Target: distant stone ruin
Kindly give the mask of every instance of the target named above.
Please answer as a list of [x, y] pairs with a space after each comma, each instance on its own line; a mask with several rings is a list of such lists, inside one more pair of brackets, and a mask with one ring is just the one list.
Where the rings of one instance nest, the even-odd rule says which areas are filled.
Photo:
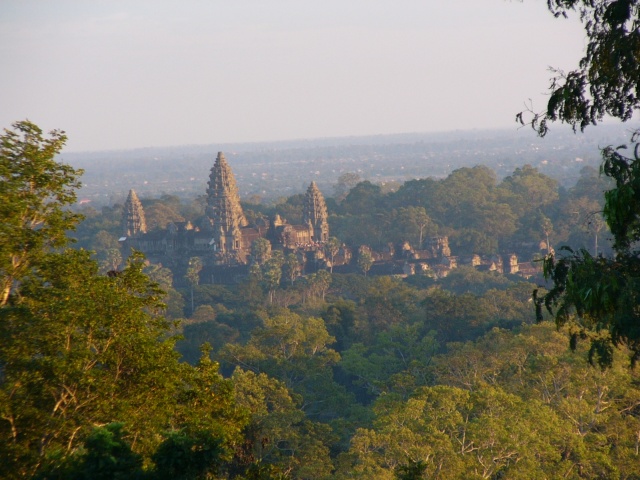
[[134, 191], [130, 191], [125, 205], [122, 222], [123, 236], [120, 240], [123, 245], [141, 250], [150, 260], [172, 266], [183, 262], [191, 256], [200, 256], [205, 261], [205, 265], [235, 267], [249, 265], [251, 261], [251, 244], [260, 237], [269, 240], [274, 249], [304, 250], [321, 252], [323, 243], [329, 238], [329, 229], [325, 199], [315, 183], [311, 182], [305, 195], [303, 211], [303, 223], [299, 225], [291, 224], [277, 215], [268, 221], [249, 225], [242, 208], [234, 175], [223, 153], [219, 152], [210, 173], [208, 184], [206, 215], [199, 225], [194, 226], [189, 222], [174, 222], [169, 224], [165, 230], [147, 233], [143, 207]]
[[126, 201], [124, 205], [122, 224], [123, 235], [126, 237], [136, 237], [142, 234], [145, 234], [147, 230], [144, 212], [142, 205], [134, 189], [130, 190]]
[[211, 246], [216, 263], [245, 263], [251, 242], [261, 236], [259, 229], [247, 228], [248, 224], [241, 206], [235, 179], [223, 153], [219, 152], [210, 173], [207, 191], [207, 206], [206, 213], [208, 221], [205, 229], [211, 236]]
[[[266, 239], [272, 249], [295, 254], [300, 264], [300, 274], [311, 273], [325, 267], [336, 273], [355, 273], [363, 271], [363, 264], [370, 275], [425, 275], [437, 278], [445, 277], [454, 269], [461, 265], [468, 265], [481, 270], [530, 277], [538, 272], [532, 264], [519, 264], [515, 254], [483, 258], [477, 255], [460, 258], [452, 255], [447, 236], [438, 236], [425, 239], [420, 249], [415, 249], [407, 240], [397, 245], [390, 244], [380, 252], [374, 251], [368, 246], [341, 246], [328, 256], [324, 247], [329, 237], [328, 213], [324, 197], [314, 181], [309, 185], [304, 198], [301, 224], [290, 224], [278, 215], [270, 219], [257, 219], [254, 224], [249, 224], [242, 208], [234, 175], [223, 153], [219, 152], [209, 175], [205, 216], [194, 225], [190, 222], [172, 222], [162, 231], [147, 232], [143, 206], [134, 191], [130, 191], [123, 211], [121, 245], [142, 251], [151, 262], [160, 263], [173, 269], [179, 283], [190, 257], [201, 257], [204, 267], [200, 275], [202, 283], [235, 283], [248, 276], [250, 265], [258, 260], [252, 258], [252, 246], [257, 239]], [[366, 250], [369, 261], [363, 262], [361, 257]]]

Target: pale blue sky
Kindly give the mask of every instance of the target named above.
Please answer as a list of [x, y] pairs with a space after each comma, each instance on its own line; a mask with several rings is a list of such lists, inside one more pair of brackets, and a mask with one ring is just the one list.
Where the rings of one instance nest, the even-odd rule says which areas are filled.
[[584, 47], [584, 34], [576, 20], [553, 19], [543, 0], [508, 1], [502, 0], [325, 0], [321, 2], [273, 0], [90, 1], [1, 0], [0, 9], [0, 128], [26, 117], [46, 129], [61, 128], [69, 134], [68, 151], [99, 150], [176, 145], [489, 128], [516, 128], [514, 117], [529, 97], [542, 110], [551, 66], [567, 69], [574, 67]]

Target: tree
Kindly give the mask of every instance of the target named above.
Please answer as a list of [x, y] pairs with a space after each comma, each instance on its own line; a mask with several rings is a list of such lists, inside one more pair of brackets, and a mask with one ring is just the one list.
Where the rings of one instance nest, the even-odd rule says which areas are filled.
[[162, 264], [152, 264], [150, 263], [144, 268], [144, 272], [151, 280], [155, 282], [164, 290], [170, 289], [173, 285], [173, 275], [172, 271], [168, 268], [162, 266]]
[[256, 373], [236, 368], [232, 376], [238, 404], [251, 412], [250, 422], [247, 428], [246, 437], [241, 457], [260, 465], [268, 465], [282, 472], [291, 472], [291, 476], [247, 477], [243, 478], [305, 478], [312, 479], [329, 478], [332, 466], [327, 445], [328, 427], [308, 421], [299, 406], [300, 396], [291, 393], [283, 383], [263, 373]]
[[191, 309], [192, 315], [195, 311], [194, 300], [194, 289], [199, 283], [200, 278], [199, 276], [201, 271], [203, 267], [201, 257], [193, 257], [189, 259], [187, 271], [185, 277], [189, 283], [191, 288]]
[[441, 192], [440, 181], [432, 178], [408, 180], [394, 193], [390, 195], [391, 204], [396, 207], [404, 207], [411, 206], [424, 207], [429, 212], [428, 208], [436, 203], [435, 201], [439, 198]]
[[296, 255], [294, 253], [290, 253], [285, 257], [284, 261], [283, 268], [286, 274], [286, 277], [290, 282], [292, 286], [294, 281], [299, 275], [301, 270], [301, 266]]
[[104, 230], [99, 230], [95, 235], [93, 241], [92, 249], [96, 250], [99, 253], [106, 251], [110, 249], [119, 249], [118, 236], [108, 232]]
[[500, 192], [504, 197], [504, 203], [508, 203], [513, 211], [518, 217], [522, 217], [538, 209], [543, 208], [557, 201], [558, 199], [558, 181], [538, 172], [538, 170], [530, 165], [525, 165], [520, 168], [516, 168], [512, 175], [505, 178], [499, 185]]
[[[434, 360], [435, 382], [472, 391], [491, 385], [498, 386], [507, 393], [516, 395], [526, 401], [539, 401], [552, 408], [562, 420], [570, 436], [565, 453], [567, 472], [572, 464], [580, 467], [580, 478], [609, 478], [613, 475], [606, 470], [615, 466], [617, 478], [632, 478], [638, 475], [640, 468], [636, 446], [640, 422], [633, 412], [638, 404], [638, 391], [635, 386], [639, 372], [627, 368], [619, 361], [607, 370], [595, 370], [567, 347], [567, 331], [559, 331], [548, 323], [520, 327], [512, 332], [495, 328], [475, 342], [450, 344], [448, 352]], [[589, 346], [580, 344], [576, 348], [584, 354]], [[617, 352], [618, 359], [624, 356], [623, 352]]]
[[434, 218], [442, 224], [449, 224], [458, 228], [482, 224], [482, 219], [477, 215], [483, 206], [489, 205], [492, 207], [495, 202], [497, 181], [495, 172], [485, 166], [476, 166], [471, 168], [465, 167], [455, 170], [445, 179], [441, 181], [440, 195], [433, 207], [426, 209], [429, 214], [432, 209]]
[[473, 267], [464, 265], [455, 269], [446, 277], [437, 281], [440, 288], [448, 291], [457, 295], [467, 293], [471, 293], [477, 295], [481, 295], [494, 288], [501, 289], [505, 289], [513, 283], [504, 276], [494, 272], [482, 272]]
[[[615, 187], [606, 192], [603, 216], [613, 235], [615, 259], [592, 255], [585, 249], [575, 251], [566, 247], [557, 255], [548, 255], [544, 263], [544, 275], [554, 283], [551, 290], [541, 296], [534, 293], [540, 319], [543, 306], [554, 313], [557, 325], [571, 324], [574, 328], [572, 346], [581, 337], [591, 338], [590, 360], [604, 366], [612, 364], [614, 346], [627, 345], [631, 351], [631, 360], [634, 364], [640, 357], [640, 313], [636, 307], [640, 300], [640, 263], [636, 243], [640, 238], [640, 159], [637, 143], [633, 157], [626, 157], [620, 153], [620, 148], [606, 147], [603, 151], [602, 173], [615, 180]], [[636, 0], [548, 0], [547, 5], [556, 18], [577, 11], [584, 26], [588, 43], [578, 68], [567, 73], [557, 71], [551, 83], [546, 112], [533, 114], [529, 123], [542, 137], [548, 132], [548, 122], [557, 120], [568, 123], [576, 130], [601, 121], [607, 115], [623, 121], [629, 120], [640, 106], [640, 2]], [[525, 112], [520, 112], [516, 119], [525, 124]], [[636, 144], [638, 131], [632, 135], [631, 142]]]
[[73, 229], [81, 216], [70, 212], [65, 208], [76, 201], [75, 189], [81, 186], [78, 178], [83, 172], [55, 161], [55, 156], [62, 150], [67, 138], [63, 131], [53, 130], [47, 139], [40, 128], [27, 120], [13, 123], [13, 130], [5, 129], [5, 134], [0, 136], [0, 199], [0, 267], [0, 307], [6, 305], [17, 282], [24, 278], [37, 264], [42, 255], [52, 248], [61, 247], [68, 243], [66, 232]]
[[168, 432], [165, 440], [154, 453], [153, 458], [156, 468], [153, 477], [159, 480], [183, 480], [212, 478], [214, 474], [218, 472], [224, 462], [224, 450], [222, 440], [208, 431], [200, 431], [194, 434], [189, 434], [183, 431]]
[[131, 447], [125, 439], [123, 430], [124, 424], [120, 423], [111, 423], [104, 426], [94, 428], [85, 441], [84, 448], [75, 452], [66, 462], [57, 460], [47, 464], [35, 478], [49, 479], [100, 480], [143, 478], [142, 457], [132, 452]]
[[336, 340], [336, 350], [341, 351], [345, 350], [351, 343], [353, 336], [354, 325], [358, 323], [358, 313], [356, 305], [353, 301], [347, 300], [339, 300], [334, 303], [328, 305], [322, 315], [328, 331]]
[[258, 238], [252, 243], [251, 248], [251, 253], [254, 263], [259, 265], [263, 265], [271, 256], [271, 243], [267, 239], [263, 238]]
[[[167, 196], [163, 196], [163, 198], [159, 200], [155, 200], [149, 205], [145, 205], [145, 214], [147, 225], [149, 230], [157, 230], [166, 228], [169, 223], [176, 222], [181, 222], [185, 220], [179, 211], [179, 200], [177, 197]], [[148, 201], [144, 201], [146, 204]]]
[[501, 190], [497, 188], [496, 173], [484, 165], [471, 168], [466, 167], [455, 170], [445, 179], [441, 181], [439, 197], [433, 206], [429, 206], [428, 211], [439, 224], [450, 226], [460, 231], [467, 229], [480, 237], [489, 237], [495, 245], [492, 252], [486, 253], [496, 253], [497, 247], [497, 241], [512, 235], [516, 229], [516, 216], [509, 205], [502, 202], [500, 196]]
[[401, 393], [406, 394], [408, 390], [412, 391], [419, 385], [426, 385], [430, 377], [427, 372], [429, 363], [437, 351], [438, 345], [431, 334], [426, 336], [420, 336], [418, 324], [408, 325], [396, 325], [385, 331], [381, 331], [375, 336], [375, 340], [368, 345], [357, 343], [342, 353], [343, 358], [340, 365], [342, 369], [356, 379], [354, 383], [366, 389], [368, 394], [379, 395], [383, 393], [396, 394]]
[[61, 134], [53, 133], [54, 140], [42, 140], [40, 129], [24, 121], [2, 137], [0, 161], [2, 222], [0, 228], [2, 296], [0, 317], [0, 477], [9, 479], [26, 478], [206, 478], [226, 476], [221, 470], [237, 450], [248, 421], [248, 411], [236, 404], [232, 381], [222, 378], [206, 347], [196, 367], [179, 362], [171, 323], [162, 317], [164, 292], [142, 272], [145, 264], [142, 255], [134, 251], [121, 271], [100, 275], [98, 264], [87, 250], [59, 249], [66, 244], [65, 230], [72, 229], [78, 217], [63, 210], [75, 197], [77, 171], [56, 163], [52, 158], [63, 142]]
[[454, 232], [450, 237], [450, 245], [454, 248], [456, 252], [462, 252], [470, 254], [492, 255], [497, 253], [498, 249], [498, 243], [496, 238], [490, 236], [485, 233], [473, 228], [461, 228]]
[[396, 478], [399, 480], [420, 480], [426, 478], [427, 464], [422, 461], [412, 461], [408, 464], [399, 466], [396, 470]]
[[360, 300], [361, 304], [360, 310], [367, 321], [356, 328], [360, 335], [366, 338], [371, 338], [379, 332], [388, 330], [391, 326], [401, 323], [407, 322], [420, 315], [418, 291], [399, 279], [386, 275], [376, 277], [369, 280], [366, 291]]
[[315, 275], [312, 282], [312, 289], [319, 291], [321, 297], [324, 302], [325, 296], [327, 290], [331, 284], [332, 280], [332, 275], [325, 270], [319, 270]]
[[342, 201], [346, 197], [349, 192], [349, 190], [359, 183], [361, 179], [357, 173], [349, 172], [340, 175], [334, 188], [334, 195], [337, 201]]
[[303, 208], [305, 200], [305, 195], [301, 193], [287, 197], [281, 197], [278, 201], [275, 207], [275, 213], [279, 214], [281, 217], [286, 219], [293, 224], [302, 224]]
[[330, 265], [330, 272], [333, 273], [333, 268], [335, 255], [340, 251], [341, 243], [338, 238], [334, 237], [329, 237], [324, 246], [325, 252], [329, 256], [331, 264]]
[[118, 267], [122, 262], [122, 256], [120, 250], [116, 248], [110, 248], [104, 252], [102, 260], [100, 264], [103, 272], [117, 271]]
[[269, 298], [271, 304], [273, 302], [275, 291], [280, 284], [282, 273], [282, 267], [284, 263], [284, 256], [281, 250], [276, 250], [266, 262], [263, 269], [263, 280], [265, 283], [269, 292]]
[[3, 439], [0, 448], [1, 477], [29, 476], [52, 455], [67, 456], [81, 443], [88, 426], [127, 420], [131, 435], [140, 437], [138, 449], [149, 447], [150, 433], [166, 421], [165, 396], [181, 382], [176, 354], [173, 350], [174, 340], [167, 336], [169, 326], [165, 320], [157, 315], [161, 308], [162, 292], [142, 274], [143, 264], [139, 256], [131, 257], [126, 268], [116, 276], [99, 276], [97, 266], [86, 251], [68, 251], [44, 255], [39, 260], [38, 275], [23, 279], [20, 284], [19, 300], [12, 298], [8, 305], [0, 309], [0, 363], [4, 372], [0, 388], [0, 434]]
[[[640, 238], [640, 199], [637, 194], [640, 183], [640, 161], [637, 145], [633, 158], [625, 157], [618, 148], [608, 147], [603, 150], [603, 161], [601, 172], [615, 181], [615, 186], [606, 192], [603, 216], [613, 235], [615, 259], [592, 255], [585, 249], [574, 251], [566, 247], [557, 255], [547, 255], [544, 266], [545, 276], [554, 282], [551, 290], [542, 296], [535, 295], [540, 318], [543, 306], [554, 313], [557, 325], [572, 324], [575, 328], [572, 345], [581, 337], [591, 338], [590, 360], [604, 366], [611, 364], [613, 346], [626, 345], [631, 349], [632, 364], [640, 357], [640, 315], [635, 307], [639, 302], [640, 270], [635, 242]], [[582, 130], [589, 124], [595, 124], [608, 115], [624, 121], [629, 119], [640, 106], [639, 86], [637, 80], [640, 76], [640, 6], [638, 0], [623, 0], [594, 2], [585, 0], [554, 0], [547, 3], [554, 16], [566, 16], [571, 10], [577, 10], [584, 25], [588, 40], [586, 52], [577, 69], [565, 74], [560, 73], [552, 80], [551, 93], [546, 112], [534, 115], [530, 124], [543, 136], [548, 130], [548, 121], [562, 121]], [[636, 134], [631, 140], [636, 141]]]
[[548, 254], [553, 250], [550, 244], [550, 236], [553, 231], [553, 225], [550, 219], [540, 212], [539, 214], [540, 218], [540, 227], [545, 236], [546, 242], [546, 248]]
[[263, 326], [254, 329], [246, 345], [228, 344], [222, 350], [221, 355], [224, 360], [238, 367], [256, 372], [263, 372], [283, 382], [288, 388], [301, 395], [304, 400], [303, 409], [309, 416], [314, 415], [318, 418], [332, 419], [339, 415], [340, 409], [345, 407], [346, 398], [343, 390], [334, 382], [332, 368], [340, 361], [340, 355], [329, 346], [335, 342], [335, 338], [329, 334], [322, 318], [306, 317], [284, 310], [274, 316], [265, 319]]
[[543, 137], [548, 131], [548, 123], [558, 120], [569, 124], [575, 129], [583, 130], [590, 124], [596, 125], [607, 115], [624, 121], [629, 120], [640, 107], [640, 26], [640, 2], [635, 0], [549, 0], [546, 5], [555, 17], [566, 16], [577, 10], [586, 33], [587, 41], [585, 52], [577, 68], [567, 73], [556, 69], [549, 88], [550, 95], [545, 112], [521, 112], [516, 117], [522, 124], [529, 123]]
[[610, 365], [613, 359], [613, 347], [623, 345], [630, 348], [632, 365], [640, 358], [640, 312], [637, 307], [640, 302], [640, 249], [637, 242], [640, 238], [640, 199], [636, 192], [640, 191], [640, 158], [636, 154], [633, 159], [623, 156], [618, 148], [604, 148], [602, 172], [616, 181], [615, 187], [605, 193], [604, 217], [613, 235], [615, 258], [591, 255], [585, 248], [575, 251], [567, 247], [562, 247], [557, 255], [547, 255], [544, 264], [544, 275], [553, 282], [552, 288], [541, 297], [534, 291], [538, 317], [541, 318], [543, 306], [554, 315], [558, 326], [569, 324], [575, 327], [572, 339], [573, 347], [579, 338], [590, 338], [591, 344], [588, 358], [604, 367]]
[[381, 206], [383, 195], [380, 186], [375, 185], [368, 181], [362, 181], [353, 187], [341, 204], [341, 208], [345, 213], [358, 214], [368, 213], [369, 214], [377, 212]]
[[605, 228], [606, 224], [600, 212], [592, 212], [588, 219], [588, 228], [591, 233], [593, 233], [594, 239], [594, 256], [598, 256], [599, 252], [599, 235], [601, 231]]
[[365, 247], [360, 247], [358, 253], [357, 263], [359, 268], [360, 268], [365, 276], [367, 276], [367, 274], [374, 262], [373, 257], [371, 253], [369, 248]]
[[368, 213], [353, 215], [352, 214], [331, 216], [331, 229], [346, 245], [358, 245], [362, 244], [373, 245], [377, 247], [381, 247], [387, 243], [388, 216], [380, 212], [375, 214]]
[[469, 293], [454, 295], [444, 290], [432, 290], [422, 302], [425, 314], [425, 327], [429, 330], [437, 331], [437, 339], [443, 344], [454, 341], [466, 341], [475, 338], [489, 329], [496, 320], [488, 304], [478, 296]]
[[219, 365], [210, 358], [210, 346], [205, 343], [201, 348], [202, 355], [194, 368], [181, 363], [182, 370], [177, 373], [182, 377], [174, 397], [168, 399], [168, 405], [173, 414], [165, 424], [171, 426], [164, 433], [165, 440], [158, 446], [152, 456], [156, 468], [152, 478], [167, 479], [197, 479], [220, 478], [221, 468], [232, 459], [242, 440], [242, 430], [248, 425], [248, 411], [236, 404], [233, 382], [223, 378], [219, 371]]
[[423, 244], [423, 239], [427, 236], [434, 236], [437, 230], [430, 218], [423, 207], [410, 207], [401, 207], [393, 211], [391, 223], [393, 226], [393, 233], [392, 237], [394, 241], [410, 241], [417, 249], [421, 249]]
[[[343, 465], [344, 471], [338, 471], [338, 478], [361, 478], [394, 479], [394, 470], [398, 478], [546, 478], [568, 476], [575, 467], [563, 454], [574, 447], [570, 442], [569, 424], [550, 408], [537, 400], [525, 401], [496, 387], [484, 386], [472, 391], [441, 385], [419, 389], [408, 401], [399, 401], [391, 395], [380, 397], [374, 407], [376, 418], [371, 429], [359, 428], [352, 440], [348, 458], [353, 462]], [[421, 466], [408, 474], [407, 464]]]
[[209, 305], [202, 305], [197, 307], [191, 318], [181, 321], [182, 339], [176, 344], [176, 348], [182, 355], [182, 359], [193, 365], [196, 365], [201, 356], [201, 348], [204, 343], [210, 344], [214, 351], [217, 351], [226, 344], [237, 341], [240, 335], [239, 331], [224, 323], [220, 323], [216, 318], [217, 315], [215, 309]]

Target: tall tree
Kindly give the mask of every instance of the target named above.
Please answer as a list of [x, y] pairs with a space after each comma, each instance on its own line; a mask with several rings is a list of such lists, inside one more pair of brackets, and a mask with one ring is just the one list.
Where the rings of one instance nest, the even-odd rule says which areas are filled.
[[110, 248], [104, 252], [102, 256], [102, 260], [100, 263], [102, 271], [106, 273], [110, 271], [115, 272], [118, 268], [122, 261], [122, 255], [119, 249], [115, 248]]
[[359, 183], [361, 180], [360, 176], [356, 173], [351, 172], [347, 172], [340, 175], [334, 188], [334, 195], [337, 201], [342, 201], [346, 197], [349, 192], [349, 190]]
[[238, 403], [251, 411], [251, 420], [246, 431], [246, 440], [243, 446], [243, 457], [263, 465], [270, 465], [275, 471], [290, 472], [290, 475], [257, 477], [258, 478], [294, 478], [321, 479], [330, 477], [332, 467], [327, 443], [329, 430], [327, 426], [314, 423], [307, 419], [299, 406], [301, 396], [292, 394], [283, 383], [263, 373], [256, 373], [236, 368], [232, 377]]
[[373, 184], [368, 181], [362, 181], [353, 187], [341, 204], [342, 210], [346, 213], [356, 214], [361, 213], [375, 213], [380, 209], [383, 197], [380, 186]]
[[340, 355], [329, 346], [336, 341], [328, 332], [322, 318], [305, 317], [283, 310], [276, 315], [265, 319], [264, 325], [253, 330], [250, 338], [246, 345], [228, 344], [222, 350], [221, 355], [224, 360], [235, 366], [256, 372], [263, 372], [283, 382], [288, 388], [301, 395], [304, 400], [303, 410], [316, 418], [332, 419], [338, 416], [340, 409], [345, 407], [346, 398], [343, 390], [334, 383], [332, 368], [340, 361]]
[[270, 303], [273, 303], [275, 291], [280, 284], [282, 276], [282, 267], [284, 263], [284, 256], [281, 250], [276, 250], [265, 263], [263, 270], [263, 280], [265, 283], [268, 290]]
[[155, 282], [164, 290], [170, 289], [173, 285], [173, 275], [172, 271], [168, 268], [162, 266], [162, 264], [150, 264], [145, 267], [144, 272], [151, 280]]
[[499, 185], [500, 194], [505, 196], [504, 203], [508, 203], [513, 211], [518, 217], [522, 217], [538, 209], [543, 208], [557, 201], [558, 199], [558, 181], [538, 172], [538, 170], [530, 165], [525, 165], [520, 168], [516, 168], [513, 174], [505, 178]]
[[392, 211], [391, 227], [391, 238], [395, 241], [408, 241], [418, 249], [422, 248], [424, 238], [430, 236], [435, 235], [437, 229], [423, 207], [416, 207], [410, 206], [408, 207], [402, 207]]
[[325, 270], [319, 270], [315, 275], [313, 279], [312, 286], [313, 289], [319, 292], [321, 297], [324, 302], [325, 296], [327, 290], [330, 286], [332, 281], [332, 275]]
[[329, 256], [331, 264], [330, 265], [330, 272], [333, 273], [333, 267], [335, 255], [337, 255], [341, 247], [341, 243], [338, 238], [334, 237], [330, 237], [325, 243], [324, 248], [327, 255]]
[[618, 149], [606, 148], [603, 152], [603, 172], [617, 181], [615, 187], [605, 193], [604, 217], [614, 237], [615, 259], [592, 255], [585, 249], [576, 251], [564, 246], [558, 255], [547, 255], [544, 266], [545, 276], [553, 281], [553, 286], [550, 291], [541, 297], [535, 297], [540, 319], [543, 305], [554, 314], [558, 325], [572, 324], [577, 327], [572, 338], [572, 346], [580, 338], [591, 338], [590, 361], [606, 366], [612, 363], [614, 346], [625, 345], [630, 347], [632, 364], [640, 358], [640, 313], [637, 307], [640, 302], [640, 250], [637, 243], [640, 238], [640, 199], [637, 193], [640, 189], [640, 159], [624, 157]]
[[82, 171], [56, 161], [55, 156], [62, 150], [67, 138], [64, 132], [57, 130], [52, 131], [47, 139], [39, 127], [27, 120], [13, 123], [13, 130], [5, 129], [5, 134], [0, 136], [0, 199], [0, 266], [0, 306], [6, 305], [16, 282], [25, 277], [46, 251], [52, 248], [61, 247], [68, 243], [66, 232], [74, 228], [81, 215], [71, 213], [67, 207], [76, 201], [75, 189], [80, 185], [78, 178]]
[[547, 406], [533, 400], [527, 402], [498, 388], [485, 386], [471, 391], [445, 386], [420, 388], [408, 401], [399, 401], [393, 396], [381, 396], [374, 407], [376, 418], [371, 429], [360, 428], [352, 439], [349, 455], [336, 476], [340, 479], [359, 478], [394, 479], [394, 469], [398, 474], [406, 472], [405, 465], [422, 464], [416, 473], [425, 476], [395, 477], [404, 478], [545, 478], [568, 476], [574, 467], [562, 453], [572, 448], [568, 431], [569, 425]]
[[[143, 265], [139, 257], [130, 258], [128, 266], [117, 276], [99, 276], [97, 264], [89, 259], [89, 252], [69, 250], [63, 253], [43, 256], [39, 262], [39, 275], [23, 280], [20, 285], [20, 305], [13, 303], [0, 309], [0, 337], [3, 347], [0, 352], [3, 376], [0, 386], [1, 437], [0, 463], [16, 475], [32, 473], [51, 454], [70, 454], [77, 446], [88, 426], [108, 423], [117, 419], [131, 423], [139, 434], [158, 428], [164, 400], [158, 393], [174, 380], [172, 373], [178, 366], [172, 340], [166, 338], [168, 326], [165, 320], [154, 315], [160, 308], [161, 293], [141, 272]], [[166, 369], [161, 377], [157, 376], [158, 368]]]
[[368, 272], [371, 268], [374, 262], [374, 260], [369, 248], [367, 247], [360, 247], [358, 253], [357, 263], [359, 268], [360, 268], [365, 276], [367, 276]]
[[193, 314], [195, 310], [194, 301], [194, 288], [199, 285], [200, 277], [200, 272], [203, 267], [202, 260], [198, 257], [193, 257], [189, 259], [187, 271], [185, 277], [189, 283], [190, 287], [191, 295], [191, 313]]
[[271, 256], [271, 243], [267, 239], [263, 238], [258, 238], [252, 242], [251, 247], [251, 253], [254, 263], [258, 265], [263, 265]]
[[301, 266], [296, 255], [293, 253], [288, 253], [284, 260], [283, 267], [284, 272], [286, 275], [287, 280], [289, 280], [292, 286], [297, 277], [299, 276], [301, 270]]
[[553, 225], [550, 219], [543, 214], [540, 214], [541, 221], [540, 224], [541, 229], [545, 236], [546, 246], [547, 253], [550, 253], [552, 249], [550, 242], [550, 236], [553, 231]]
[[[624, 156], [619, 148], [608, 147], [603, 150], [602, 173], [615, 180], [615, 186], [605, 193], [604, 216], [614, 238], [615, 259], [592, 255], [585, 249], [574, 251], [566, 247], [560, 255], [549, 255], [545, 262], [545, 275], [554, 282], [548, 294], [536, 299], [539, 317], [543, 306], [554, 313], [559, 326], [569, 323], [575, 326], [572, 345], [581, 337], [589, 337], [591, 341], [590, 359], [604, 366], [612, 363], [614, 346], [629, 345], [633, 364], [640, 358], [640, 313], [636, 307], [640, 302], [640, 263], [637, 242], [640, 237], [640, 160], [637, 143], [633, 157]], [[559, 120], [582, 130], [590, 124], [596, 124], [608, 115], [623, 121], [629, 120], [640, 106], [640, 2], [636, 0], [548, 0], [547, 6], [555, 16], [566, 16], [573, 11], [578, 11], [587, 36], [587, 47], [578, 67], [566, 74], [560, 72], [552, 80], [546, 112], [533, 114], [530, 123], [542, 137], [548, 130], [548, 122]], [[637, 130], [630, 140], [635, 144], [638, 134]], [[524, 117], [521, 113], [516, 117], [524, 123]]]

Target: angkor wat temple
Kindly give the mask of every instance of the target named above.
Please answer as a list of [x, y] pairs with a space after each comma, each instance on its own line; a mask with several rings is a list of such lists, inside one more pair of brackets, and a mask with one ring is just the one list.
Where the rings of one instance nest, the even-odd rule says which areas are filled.
[[203, 259], [206, 267], [225, 267], [227, 271], [232, 267], [242, 267], [251, 263], [251, 245], [258, 238], [266, 238], [275, 249], [303, 251], [316, 256], [323, 256], [321, 246], [329, 237], [326, 202], [315, 182], [311, 182], [306, 192], [303, 209], [303, 223], [299, 225], [291, 224], [277, 215], [269, 220], [260, 220], [250, 226], [241, 206], [234, 175], [223, 153], [219, 152], [210, 173], [208, 184], [206, 214], [197, 225], [187, 222], [172, 222], [162, 231], [147, 232], [144, 209], [135, 192], [131, 189], [125, 203], [122, 224], [123, 236], [120, 240], [125, 249], [134, 248], [143, 252], [151, 261], [174, 267], [190, 257], [198, 256]]
[[447, 236], [425, 238], [420, 248], [414, 248], [407, 241], [397, 245], [390, 244], [380, 252], [373, 252], [366, 244], [353, 251], [343, 244], [337, 253], [327, 257], [323, 247], [329, 236], [328, 214], [324, 198], [314, 181], [309, 185], [304, 198], [302, 224], [290, 224], [278, 215], [270, 219], [260, 219], [250, 225], [242, 209], [234, 175], [223, 154], [219, 152], [210, 173], [206, 195], [207, 206], [203, 217], [194, 225], [190, 222], [172, 222], [164, 230], [147, 232], [144, 209], [135, 192], [131, 190], [125, 203], [122, 223], [123, 237], [119, 239], [126, 251], [132, 248], [142, 251], [150, 261], [169, 267], [176, 272], [184, 272], [190, 257], [200, 257], [204, 266], [199, 278], [205, 283], [236, 283], [249, 274], [249, 267], [254, 260], [251, 255], [253, 242], [262, 238], [268, 240], [272, 249], [295, 254], [299, 262], [301, 274], [316, 272], [320, 268], [328, 268], [337, 273], [351, 273], [359, 271], [358, 256], [364, 252], [372, 258], [371, 273], [375, 275], [407, 275], [424, 274], [439, 278], [446, 276], [453, 269], [461, 265], [503, 273], [516, 274], [528, 277], [534, 274], [536, 269], [529, 264], [519, 264], [517, 257], [513, 254], [481, 258], [477, 255], [462, 257], [452, 256]]

